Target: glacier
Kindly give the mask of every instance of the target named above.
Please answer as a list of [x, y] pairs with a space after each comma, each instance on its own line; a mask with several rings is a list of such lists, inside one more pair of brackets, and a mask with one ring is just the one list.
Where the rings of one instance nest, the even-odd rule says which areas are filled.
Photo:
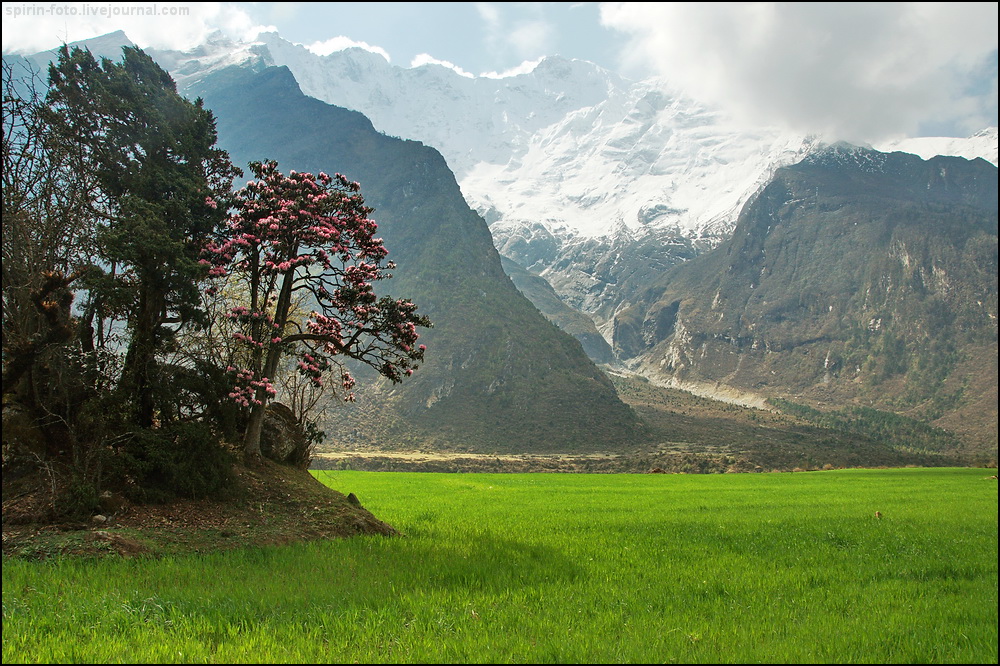
[[[717, 245], [729, 236], [744, 203], [768, 181], [777, 168], [796, 162], [825, 143], [820, 137], [797, 134], [775, 127], [740, 127], [721, 112], [667, 87], [662, 79], [632, 81], [592, 63], [554, 56], [541, 59], [531, 70], [507, 76], [466, 76], [434, 62], [408, 68], [393, 65], [381, 55], [356, 47], [320, 56], [271, 32], [241, 44], [217, 35], [188, 52], [148, 51], [174, 77], [180, 90], [193, 87], [210, 72], [227, 66], [287, 66], [306, 95], [365, 114], [384, 134], [421, 141], [443, 154], [470, 206], [485, 218], [500, 253], [548, 281], [567, 304], [588, 314], [608, 340], [614, 317], [652, 275]], [[994, 126], [967, 138], [899, 138], [874, 146], [877, 150], [912, 152], [926, 158], [938, 154], [980, 157], [997, 165], [997, 131]], [[122, 32], [97, 39], [103, 53], [117, 40], [128, 43]]]

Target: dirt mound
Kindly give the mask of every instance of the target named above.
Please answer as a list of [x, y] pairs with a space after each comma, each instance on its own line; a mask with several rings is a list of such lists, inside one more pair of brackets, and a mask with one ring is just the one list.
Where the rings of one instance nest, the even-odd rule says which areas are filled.
[[263, 460], [250, 465], [237, 465], [234, 469], [235, 483], [220, 497], [198, 500], [177, 500], [160, 504], [138, 504], [118, 495], [107, 493], [101, 498], [101, 508], [91, 516], [75, 520], [52, 520], [45, 517], [51, 515], [52, 491], [42, 473], [24, 477], [13, 484], [3, 483], [3, 555], [37, 558], [65, 555], [101, 556], [110, 555], [129, 557], [216, 551], [249, 546], [280, 544], [367, 534], [396, 535], [397, 531], [342, 494], [323, 485], [306, 470]]

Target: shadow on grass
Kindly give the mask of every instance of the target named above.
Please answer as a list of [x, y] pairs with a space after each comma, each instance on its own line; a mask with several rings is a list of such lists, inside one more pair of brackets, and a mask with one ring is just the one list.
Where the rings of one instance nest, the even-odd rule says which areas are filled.
[[67, 582], [72, 581], [72, 604], [89, 614], [119, 616], [122, 599], [149, 599], [178, 617], [227, 623], [313, 617], [317, 613], [349, 613], [421, 606], [430, 598], [446, 604], [475, 595], [506, 596], [544, 586], [570, 586], [586, 575], [584, 569], [556, 547], [499, 536], [484, 528], [467, 533], [451, 529], [446, 533], [432, 526], [410, 530], [417, 535], [399, 537], [363, 536], [277, 546], [259, 546], [220, 552], [173, 556], [155, 559], [78, 559], [50, 562], [19, 562], [4, 566], [4, 610], [21, 595], [6, 592], [28, 588], [46, 598], [64, 599]]

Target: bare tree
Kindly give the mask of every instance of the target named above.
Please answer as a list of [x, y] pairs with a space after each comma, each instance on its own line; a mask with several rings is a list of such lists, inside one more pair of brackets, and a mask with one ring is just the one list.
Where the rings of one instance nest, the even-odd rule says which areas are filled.
[[78, 336], [77, 323], [71, 315], [74, 283], [85, 273], [93, 250], [93, 184], [86, 171], [68, 151], [53, 147], [50, 128], [43, 115], [45, 91], [39, 73], [29, 62], [4, 59], [3, 64], [2, 210], [3, 220], [2, 264], [3, 312], [3, 394], [21, 391], [25, 400], [30, 400], [32, 371], [49, 348], [67, 343]]

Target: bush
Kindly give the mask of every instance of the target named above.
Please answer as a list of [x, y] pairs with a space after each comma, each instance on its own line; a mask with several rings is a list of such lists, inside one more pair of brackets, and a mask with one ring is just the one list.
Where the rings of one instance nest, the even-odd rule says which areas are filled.
[[232, 479], [233, 456], [224, 446], [212, 428], [202, 423], [179, 423], [156, 430], [142, 430], [133, 434], [119, 450], [117, 460], [122, 477], [127, 481], [126, 493], [135, 501], [163, 502], [176, 497], [201, 498], [215, 494], [229, 486]]
[[70, 480], [64, 492], [60, 498], [59, 506], [61, 514], [67, 517], [82, 517], [92, 514], [99, 504], [99, 492], [97, 486], [92, 480], [85, 478], [81, 475], [74, 475]]

